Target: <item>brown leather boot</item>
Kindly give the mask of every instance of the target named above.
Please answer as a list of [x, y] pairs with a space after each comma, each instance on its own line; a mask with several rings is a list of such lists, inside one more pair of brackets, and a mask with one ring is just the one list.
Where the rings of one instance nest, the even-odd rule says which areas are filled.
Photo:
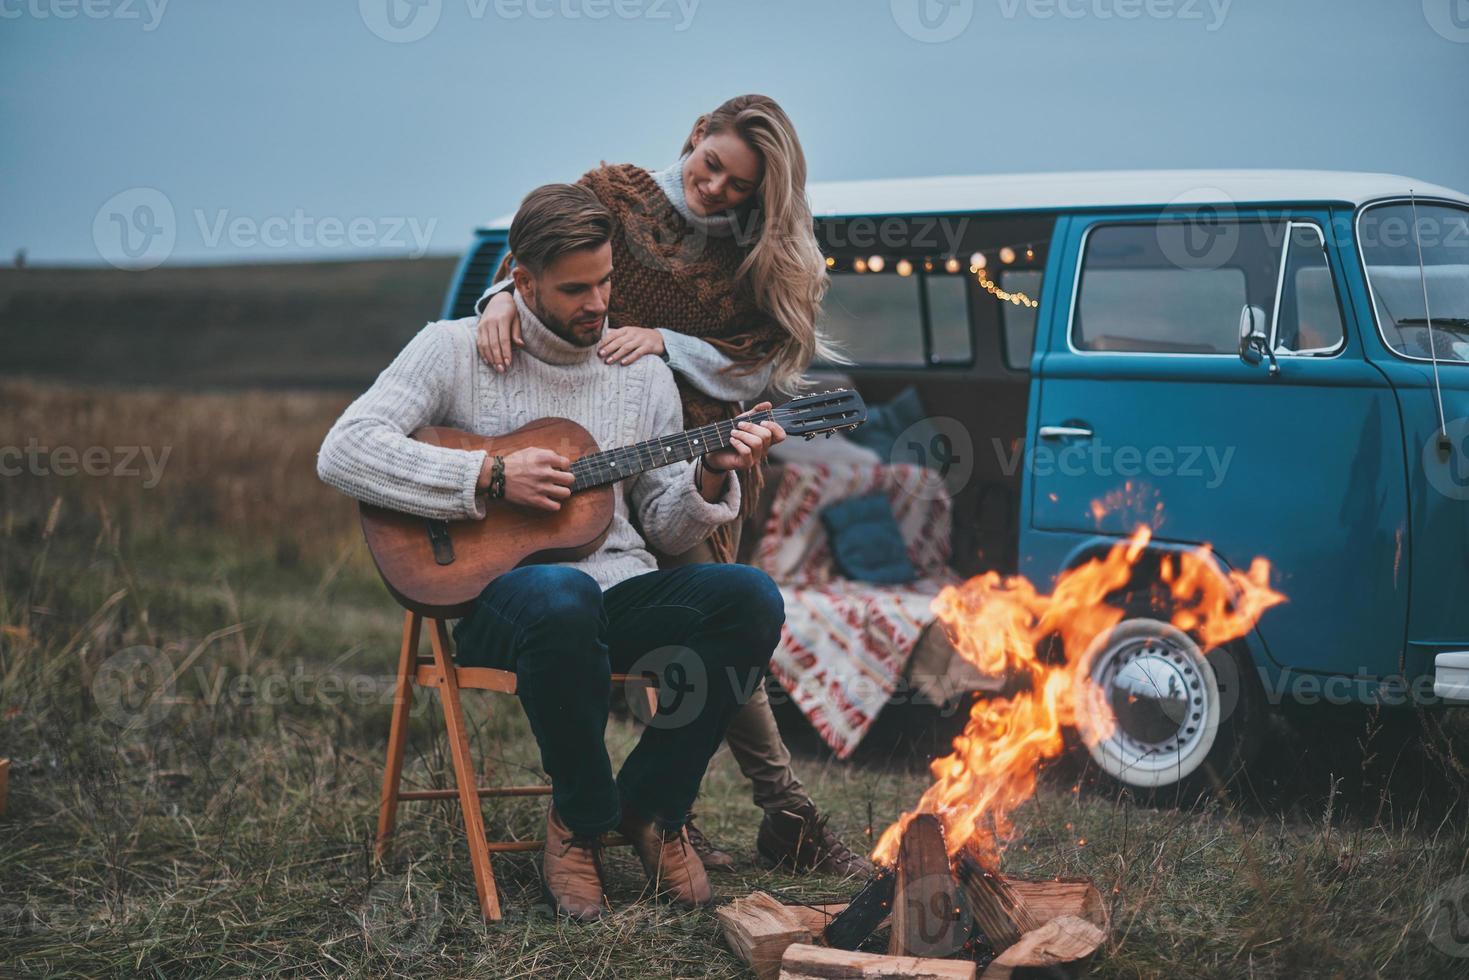
[[600, 917], [606, 905], [603, 893], [600, 838], [575, 834], [562, 823], [553, 805], [548, 809], [543, 861], [542, 883], [553, 908], [579, 921], [589, 921]]
[[706, 905], [712, 900], [712, 892], [704, 866], [690, 843], [686, 828], [675, 832], [663, 830], [653, 821], [644, 819], [631, 810], [624, 809], [621, 832], [628, 838], [657, 894], [666, 895], [683, 904], [696, 907]]
[[736, 861], [732, 856], [715, 845], [704, 835], [694, 822], [694, 816], [692, 813], [685, 826], [690, 844], [707, 871], [722, 872], [730, 872], [734, 870]]
[[850, 850], [828, 826], [828, 817], [819, 813], [814, 804], [809, 802], [799, 807], [766, 813], [757, 835], [757, 852], [766, 867], [783, 867], [798, 873], [817, 872], [847, 876], [864, 876], [872, 874], [872, 865], [866, 859]]

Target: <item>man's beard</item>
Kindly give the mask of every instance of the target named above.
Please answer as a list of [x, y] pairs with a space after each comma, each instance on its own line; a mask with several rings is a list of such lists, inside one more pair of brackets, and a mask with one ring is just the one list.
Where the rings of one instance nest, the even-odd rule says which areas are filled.
[[580, 326], [576, 327], [551, 315], [539, 302], [538, 296], [527, 304], [546, 328], [565, 341], [579, 347], [591, 347], [601, 339], [602, 317], [596, 320], [597, 328], [595, 332], [588, 335], [579, 335], [576, 331], [584, 328]]

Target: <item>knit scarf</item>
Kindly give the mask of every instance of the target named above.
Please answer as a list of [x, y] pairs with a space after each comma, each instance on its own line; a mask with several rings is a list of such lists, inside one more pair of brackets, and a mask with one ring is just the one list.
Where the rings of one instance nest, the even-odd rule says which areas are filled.
[[[723, 234], [723, 221], [692, 223], [683, 216], [653, 174], [631, 164], [605, 165], [584, 175], [578, 183], [590, 188], [612, 215], [614, 278], [609, 310], [610, 325], [666, 328], [707, 341], [740, 364], [735, 370], [753, 370], [773, 359], [785, 335], [778, 323], [758, 307], [749, 284], [736, 278], [747, 251], [737, 234]], [[696, 427], [735, 417], [741, 410], [739, 405], [710, 397], [676, 374], [686, 427]], [[742, 518], [752, 512], [764, 478], [758, 469], [742, 472]], [[734, 560], [734, 526], [719, 527], [709, 539], [716, 561]], [[736, 227], [743, 216], [733, 215], [729, 222]]]

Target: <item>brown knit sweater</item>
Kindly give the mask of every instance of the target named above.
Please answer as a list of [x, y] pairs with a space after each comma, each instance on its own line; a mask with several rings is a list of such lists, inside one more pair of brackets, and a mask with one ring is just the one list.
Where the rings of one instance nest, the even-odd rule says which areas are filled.
[[[648, 171], [631, 164], [605, 165], [584, 175], [578, 183], [589, 187], [613, 216], [614, 277], [609, 313], [612, 324], [669, 329], [710, 342], [743, 366], [758, 367], [774, 358], [785, 334], [777, 322], [758, 307], [747, 282], [737, 280], [737, 272], [748, 251], [733, 236], [709, 235], [693, 227], [680, 215]], [[690, 428], [730, 418], [740, 413], [739, 404], [722, 402], [694, 388], [685, 378], [676, 375], [686, 424]], [[711, 535], [710, 544], [717, 560], [733, 561], [733, 527], [726, 525]], [[742, 515], [750, 513], [763, 481], [758, 469], [742, 475]]]

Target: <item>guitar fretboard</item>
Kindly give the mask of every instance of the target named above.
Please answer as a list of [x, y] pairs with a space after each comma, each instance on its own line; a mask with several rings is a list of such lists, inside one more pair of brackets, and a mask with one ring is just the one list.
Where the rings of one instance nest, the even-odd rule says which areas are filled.
[[572, 463], [571, 470], [575, 479], [571, 489], [575, 492], [615, 482], [658, 467], [691, 460], [730, 445], [730, 435], [738, 422], [763, 422], [775, 419], [779, 410], [774, 409], [723, 421], [619, 448], [597, 452], [580, 458]]

